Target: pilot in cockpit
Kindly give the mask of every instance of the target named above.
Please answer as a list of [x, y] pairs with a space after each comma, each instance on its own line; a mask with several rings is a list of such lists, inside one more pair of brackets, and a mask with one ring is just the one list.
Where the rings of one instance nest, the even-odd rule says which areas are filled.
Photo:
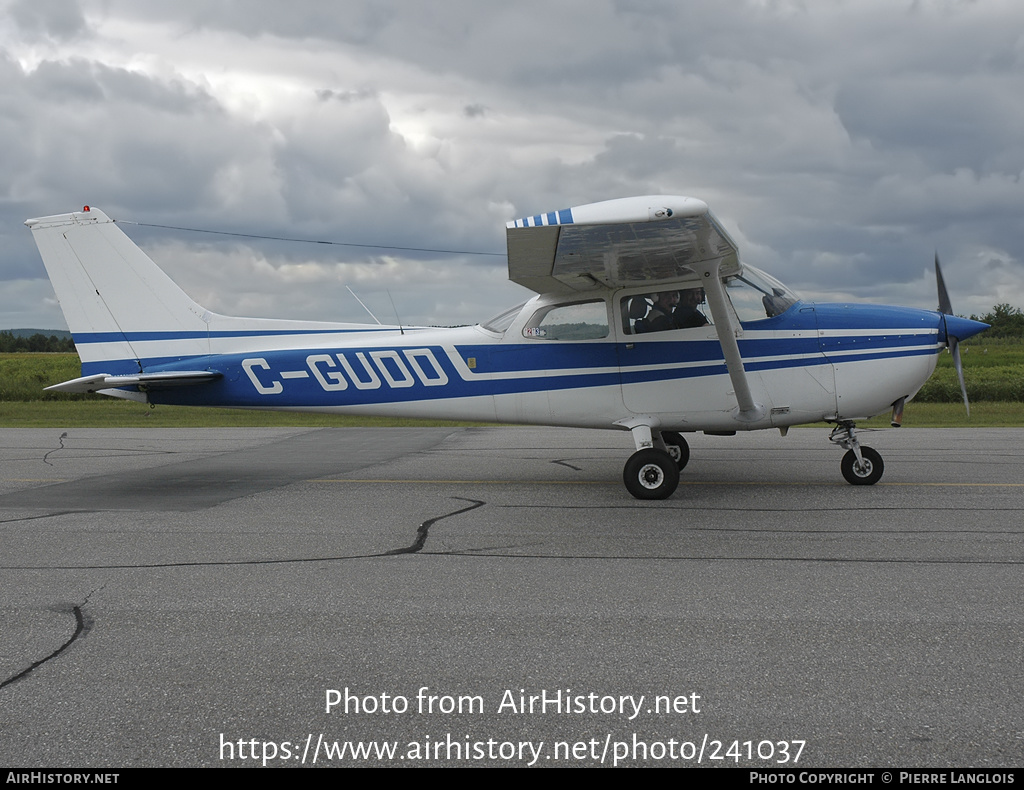
[[693, 328], [708, 325], [709, 321], [699, 308], [705, 298], [704, 289], [699, 287], [684, 290], [680, 292], [679, 304], [675, 309], [673, 315], [673, 325], [677, 328]]

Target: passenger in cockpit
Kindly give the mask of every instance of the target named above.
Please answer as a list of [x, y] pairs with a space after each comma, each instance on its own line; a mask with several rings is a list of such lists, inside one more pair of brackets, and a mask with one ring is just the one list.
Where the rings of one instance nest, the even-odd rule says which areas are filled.
[[656, 332], [669, 330], [675, 328], [673, 320], [673, 311], [679, 301], [679, 291], [665, 291], [653, 295], [654, 303], [644, 320], [646, 332]]

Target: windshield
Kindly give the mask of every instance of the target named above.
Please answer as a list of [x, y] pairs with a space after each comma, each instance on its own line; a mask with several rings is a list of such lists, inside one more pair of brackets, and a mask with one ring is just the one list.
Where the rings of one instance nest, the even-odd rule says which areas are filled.
[[743, 322], [756, 321], [780, 315], [798, 300], [797, 295], [773, 277], [752, 266], [744, 264], [741, 274], [726, 281], [727, 292], [739, 319]]
[[499, 334], [503, 334], [509, 327], [522, 310], [526, 303], [525, 301], [503, 311], [495, 316], [480, 324], [481, 327], [489, 331]]

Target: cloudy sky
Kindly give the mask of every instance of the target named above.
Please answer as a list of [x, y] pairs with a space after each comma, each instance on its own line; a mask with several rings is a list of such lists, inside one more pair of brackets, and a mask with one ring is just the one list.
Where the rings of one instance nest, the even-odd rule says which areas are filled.
[[[404, 323], [462, 323], [480, 320], [529, 294], [506, 280], [505, 259], [468, 252], [504, 252], [504, 223], [516, 217], [617, 197], [657, 192], [705, 199], [741, 245], [741, 254], [810, 298], [886, 302], [935, 308], [932, 254], [939, 250], [956, 311], [984, 312], [1000, 301], [1024, 307], [1024, 5], [1016, 0], [516, 0], [345, 0], [341, 2], [306, 0], [0, 0], [0, 173], [0, 327], [66, 327], [23, 219], [96, 205], [126, 224], [122, 226], [196, 301], [220, 313], [273, 317], [369, 321], [347, 285], [386, 323], [398, 312]], [[455, 254], [278, 242], [146, 227], [160, 225], [295, 238], [461, 251]]]

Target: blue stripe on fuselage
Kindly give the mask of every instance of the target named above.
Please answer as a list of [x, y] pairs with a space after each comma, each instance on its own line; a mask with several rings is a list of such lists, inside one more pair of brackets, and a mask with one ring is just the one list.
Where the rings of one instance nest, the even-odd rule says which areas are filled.
[[[311, 407], [361, 405], [495, 395], [535, 391], [618, 385], [619, 375], [615, 368], [600, 372], [502, 378], [462, 378], [441, 346], [384, 348], [270, 352], [216, 357], [217, 369], [224, 374], [222, 379], [198, 387], [150, 392], [153, 402], [186, 405], [227, 405], [261, 407]], [[195, 369], [195, 359], [168, 366], [162, 369]], [[338, 354], [343, 355], [348, 367], [344, 367]]]
[[[659, 382], [727, 374], [720, 345], [716, 339], [676, 340], [660, 334], [632, 336], [628, 342], [601, 341], [573, 342], [533, 340], [511, 343], [413, 347], [313, 348], [187, 357], [158, 357], [142, 360], [144, 371], [215, 370], [223, 374], [220, 380], [192, 387], [150, 392], [153, 402], [286, 408], [389, 403]], [[928, 311], [863, 305], [799, 305], [779, 317], [743, 324], [749, 335], [738, 340], [745, 368], [752, 372], [938, 353], [939, 315]], [[83, 364], [82, 373], [137, 373], [140, 365], [133, 359]], [[758, 338], [750, 335], [766, 331], [799, 333], [803, 336]], [[188, 333], [152, 333], [154, 340]], [[449, 350], [463, 361], [458, 369], [449, 358]], [[323, 334], [298, 329], [277, 334]], [[255, 331], [236, 336], [257, 336], [275, 333]], [[824, 329], [826, 336], [819, 339], [816, 328]], [[339, 355], [343, 355], [350, 368], [343, 367]], [[249, 359], [248, 373], [242, 363]]]

